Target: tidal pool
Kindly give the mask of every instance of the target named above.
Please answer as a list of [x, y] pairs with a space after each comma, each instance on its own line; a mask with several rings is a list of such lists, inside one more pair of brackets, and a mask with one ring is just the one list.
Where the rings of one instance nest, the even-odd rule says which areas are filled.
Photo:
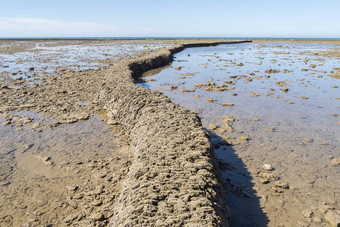
[[[308, 224], [312, 226], [327, 226], [322, 220], [326, 210], [339, 209], [340, 187], [340, 166], [331, 165], [335, 158], [340, 156], [340, 117], [340, 80], [328, 76], [340, 69], [340, 58], [336, 56], [320, 55], [319, 52], [338, 51], [340, 46], [321, 44], [281, 43], [246, 43], [200, 48], [189, 48], [175, 55], [173, 63], [154, 75], [147, 72], [139, 84], [154, 90], [159, 89], [176, 103], [198, 113], [202, 120], [203, 126], [211, 132], [212, 139], [217, 157], [225, 161], [225, 171], [221, 174], [229, 186], [227, 195], [231, 212], [232, 226], [290, 226]], [[270, 164], [274, 170], [266, 171], [261, 168], [265, 164]]]

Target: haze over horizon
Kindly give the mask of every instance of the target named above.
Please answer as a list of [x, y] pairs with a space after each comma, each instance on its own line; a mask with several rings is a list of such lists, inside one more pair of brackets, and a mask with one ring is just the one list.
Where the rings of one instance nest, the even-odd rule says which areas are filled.
[[10, 1], [0, 0], [0, 37], [4, 38], [13, 37], [240, 37], [305, 38], [340, 38], [340, 0], [288, 0], [284, 1], [272, 0], [253, 1], [249, 0], [234, 1], [228, 0], [216, 0], [212, 2], [195, 1], [191, 0], [183, 1], [174, 0], [170, 2], [164, 2], [152, 0], [140, 1], [135, 0], [117, 1], [100, 0], [95, 2], [87, 0], [81, 1], [76, 0], [72, 1], [63, 0], [53, 1], [31, 0], [33, 1], [14, 0]]

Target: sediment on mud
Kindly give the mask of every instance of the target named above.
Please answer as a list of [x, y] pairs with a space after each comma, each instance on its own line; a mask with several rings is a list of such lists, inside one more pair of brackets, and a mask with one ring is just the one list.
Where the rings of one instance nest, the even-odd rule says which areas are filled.
[[225, 191], [217, 169], [213, 150], [208, 134], [203, 128], [199, 117], [185, 108], [173, 103], [170, 99], [161, 93], [135, 84], [134, 80], [141, 76], [146, 71], [169, 64], [173, 59], [173, 54], [178, 52], [188, 47], [197, 47], [236, 43], [241, 42], [209, 42], [178, 45], [137, 59], [119, 63], [112, 67], [107, 74], [105, 83], [99, 93], [98, 101], [104, 105], [109, 118], [119, 122], [130, 138], [132, 151], [132, 164], [124, 181], [120, 195], [114, 209], [113, 217], [110, 222], [110, 226], [229, 226], [229, 214], [225, 198]]

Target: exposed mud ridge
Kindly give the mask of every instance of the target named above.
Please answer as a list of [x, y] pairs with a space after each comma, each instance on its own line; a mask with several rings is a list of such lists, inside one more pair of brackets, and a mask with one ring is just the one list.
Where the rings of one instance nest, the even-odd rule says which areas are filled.
[[114, 213], [110, 226], [228, 226], [230, 219], [225, 197], [225, 191], [221, 180], [208, 134], [203, 128], [199, 117], [195, 114], [173, 102], [160, 92], [150, 90], [134, 83], [134, 79], [139, 77], [148, 70], [163, 66], [171, 62], [174, 54], [188, 47], [208, 46], [229, 43], [240, 43], [238, 42], [210, 42], [179, 45], [136, 59], [119, 63], [114, 66], [108, 71], [105, 82], [98, 95], [98, 101], [102, 103], [107, 112], [109, 119], [120, 123], [125, 131], [129, 135], [133, 154], [131, 166], [124, 182], [122, 190], [117, 203], [114, 208]]

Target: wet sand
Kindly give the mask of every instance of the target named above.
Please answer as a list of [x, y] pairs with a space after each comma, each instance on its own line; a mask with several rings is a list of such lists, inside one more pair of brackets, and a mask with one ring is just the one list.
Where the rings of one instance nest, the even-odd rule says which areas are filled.
[[[8, 226], [25, 223], [29, 226], [54, 225], [80, 225], [95, 226], [108, 225], [110, 218], [113, 223], [121, 223], [116, 217], [122, 217], [132, 210], [124, 208], [124, 203], [138, 204], [119, 193], [122, 185], [127, 195], [135, 196], [129, 187], [133, 184], [124, 181], [133, 175], [127, 175], [131, 164], [136, 163], [136, 148], [143, 150], [154, 145], [143, 139], [139, 140], [141, 130], [163, 125], [156, 122], [152, 123], [148, 114], [141, 118], [141, 122], [150, 122], [150, 127], [140, 125], [136, 128], [132, 127], [128, 115], [115, 111], [126, 108], [116, 100], [105, 108], [100, 101], [107, 99], [97, 92], [104, 89], [110, 98], [110, 91], [118, 97], [126, 92], [129, 97], [133, 94], [124, 90], [125, 82], [119, 87], [110, 75], [110, 67], [122, 60], [139, 58], [162, 48], [194, 40], [146, 41], [44, 41], [38, 42], [39, 49], [31, 50], [36, 47], [35, 41], [3, 44], [0, 50], [2, 54], [19, 55], [14, 58], [4, 55], [0, 56], [2, 68], [1, 77], [1, 124], [1, 153], [2, 157], [1, 182], [2, 191], [0, 212], [4, 226]], [[187, 99], [182, 105], [195, 112], [198, 107], [202, 107], [203, 126], [209, 128], [216, 154], [221, 159], [209, 173], [215, 175], [198, 174], [196, 179], [210, 179], [218, 178], [218, 172], [222, 172], [228, 194], [228, 203], [231, 208], [232, 226], [250, 225], [264, 226], [317, 225], [316, 216], [321, 218], [321, 225], [325, 225], [323, 210], [336, 213], [338, 192], [336, 178], [332, 183], [331, 189], [324, 193], [324, 181], [309, 183], [313, 176], [318, 180], [336, 176], [337, 167], [333, 167], [328, 156], [337, 157], [337, 139], [319, 140], [325, 145], [322, 158], [335, 173], [330, 173], [310, 171], [310, 160], [318, 158], [317, 152], [312, 151], [312, 155], [306, 155], [309, 144], [319, 142], [317, 138], [300, 138], [304, 145], [293, 151], [289, 151], [291, 145], [285, 144], [288, 153], [283, 154], [277, 147], [265, 147], [266, 141], [279, 140], [283, 135], [271, 136], [280, 128], [263, 119], [270, 116], [263, 116], [235, 111], [233, 115], [236, 121], [231, 118], [222, 118], [228, 133], [220, 134], [222, 126], [219, 118], [226, 114], [206, 111], [212, 108], [196, 102], [205, 103], [200, 96], [205, 94], [195, 93], [197, 87], [183, 86], [183, 81], [174, 84], [170, 81], [166, 87], [158, 87], [175, 102], [181, 103], [165, 91], [170, 85], [172, 91], [182, 87], [181, 94], [191, 94], [192, 99]], [[180, 204], [175, 192], [171, 202], [181, 205], [175, 208], [176, 212], [189, 213], [180, 220], [193, 220], [190, 214], [197, 212], [201, 215], [207, 210], [201, 210], [203, 205], [185, 200]], [[173, 208], [160, 206], [159, 212], [151, 207], [165, 198], [157, 198], [152, 195], [149, 202], [144, 204], [146, 215], [156, 213], [166, 217]], [[220, 86], [200, 86], [208, 92], [231, 92], [244, 101], [248, 99], [239, 91]], [[176, 70], [187, 84], [198, 72], [178, 67]], [[194, 53], [183, 51], [184, 59], [177, 59], [180, 67], [193, 56]], [[228, 221], [220, 219], [229, 212], [224, 210], [224, 214], [210, 215], [215, 218], [215, 226]], [[203, 159], [190, 157], [202, 166], [215, 158]], [[229, 67], [243, 68], [248, 62], [232, 62]], [[261, 90], [250, 89], [253, 97], [262, 98]], [[41, 47], [58, 47], [52, 50], [47, 49], [44, 56], [40, 55]], [[262, 165], [269, 162], [275, 170], [263, 170]], [[225, 108], [235, 108], [230, 100], [225, 99]], [[308, 180], [306, 184], [294, 185], [301, 177]], [[109, 90], [115, 86], [122, 90], [120, 95]], [[298, 171], [301, 176], [296, 178], [296, 161], [301, 167]], [[249, 133], [255, 129], [264, 129], [265, 133]], [[144, 180], [141, 167], [135, 174]], [[50, 52], [56, 51], [54, 59], [46, 58]], [[244, 79], [256, 81], [256, 75], [250, 75]], [[181, 143], [184, 139], [175, 137], [172, 141]], [[308, 53], [301, 53], [302, 57], [314, 54], [313, 50]], [[219, 189], [213, 193], [223, 198]], [[220, 104], [221, 97], [216, 97], [217, 101], [211, 103]], [[315, 201], [315, 194], [324, 194]], [[157, 92], [149, 96], [162, 97]], [[145, 131], [144, 135], [153, 136], [151, 132]], [[139, 109], [131, 105], [131, 112]], [[219, 183], [215, 183], [214, 190], [220, 187]], [[169, 100], [165, 100], [166, 106], [171, 106]], [[233, 144], [240, 147], [235, 148], [225, 144]], [[254, 153], [253, 147], [262, 148]], [[278, 183], [276, 177], [280, 177], [283, 182]], [[150, 180], [151, 174], [147, 174], [145, 179]], [[164, 150], [169, 142], [164, 140]], [[248, 116], [259, 118], [251, 121]], [[216, 58], [212, 52], [210, 61]], [[155, 149], [163, 149], [159, 143]], [[141, 193], [135, 198], [144, 198]], [[195, 141], [194, 137], [185, 142]], [[105, 54], [101, 52], [113, 48]], [[215, 99], [214, 95], [210, 95], [209, 99]], [[55, 199], [49, 200], [51, 193]], [[271, 183], [262, 185], [265, 180]], [[98, 45], [104, 47], [98, 51]], [[289, 187], [285, 186], [285, 182], [289, 182]], [[215, 197], [209, 197], [212, 202]], [[308, 210], [314, 214], [308, 215]], [[201, 82], [208, 83], [209, 79]], [[28, 52], [34, 53], [31, 57]], [[32, 195], [27, 199], [27, 194]], [[142, 91], [149, 95], [148, 91]]]
[[[98, 101], [99, 92], [106, 83], [109, 67], [122, 60], [135, 59], [165, 47], [187, 42], [187, 40], [165, 41], [64, 41], [7, 41], [2, 41], [1, 54], [1, 106], [0, 110], [1, 124], [1, 188], [2, 188], [0, 213], [3, 226], [21, 225], [32, 226], [55, 226], [72, 225], [101, 226], [106, 225], [118, 209], [113, 210], [120, 194], [122, 180], [125, 180], [131, 161], [130, 139], [117, 123]], [[218, 217], [229, 214], [226, 212]], [[208, 140], [206, 146], [210, 146]]]

